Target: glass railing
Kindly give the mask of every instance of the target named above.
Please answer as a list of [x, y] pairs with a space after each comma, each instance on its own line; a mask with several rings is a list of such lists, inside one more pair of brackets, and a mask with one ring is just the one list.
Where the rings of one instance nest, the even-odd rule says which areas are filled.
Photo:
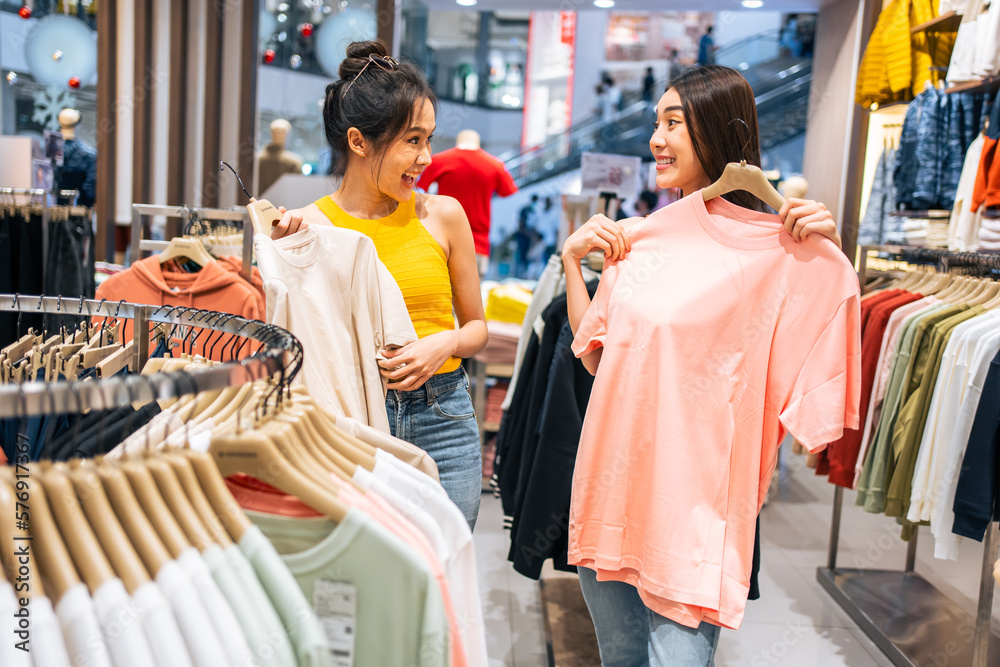
[[[745, 73], [759, 64], [776, 59], [780, 53], [780, 32], [775, 29], [725, 45], [716, 52], [716, 64], [731, 67]], [[754, 81], [749, 81], [753, 85]]]

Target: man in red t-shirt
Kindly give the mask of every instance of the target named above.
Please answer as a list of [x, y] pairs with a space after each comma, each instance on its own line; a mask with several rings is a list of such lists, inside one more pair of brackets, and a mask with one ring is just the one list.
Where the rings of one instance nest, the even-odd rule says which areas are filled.
[[434, 156], [431, 165], [424, 170], [418, 185], [426, 190], [434, 182], [438, 182], [438, 194], [454, 197], [460, 202], [469, 220], [474, 240], [480, 276], [484, 275], [488, 269], [490, 248], [489, 237], [491, 218], [491, 199], [494, 193], [504, 197], [511, 195], [518, 189], [502, 162], [480, 148], [480, 135], [472, 130], [464, 130], [459, 133], [456, 147]]

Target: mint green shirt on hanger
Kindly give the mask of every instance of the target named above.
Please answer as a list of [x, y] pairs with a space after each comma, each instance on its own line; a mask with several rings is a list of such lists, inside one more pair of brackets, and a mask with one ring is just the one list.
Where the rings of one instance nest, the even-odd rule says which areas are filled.
[[299, 667], [329, 667], [333, 665], [329, 644], [319, 620], [295, 579], [272, 544], [254, 524], [245, 531], [238, 545], [240, 550], [249, 562], [278, 615], [291, 641]]
[[323, 624], [331, 650], [341, 662], [335, 664], [387, 667], [448, 667], [450, 663], [449, 624], [440, 590], [432, 573], [419, 554], [386, 529], [357, 509], [350, 509], [339, 526], [324, 518], [292, 518], [247, 511], [248, 515], [275, 547]]
[[880, 513], [884, 506], [883, 482], [890, 438], [900, 406], [899, 401], [914, 341], [916, 326], [919, 322], [940, 310], [948, 307], [947, 304], [935, 304], [908, 317], [902, 325], [900, 337], [895, 350], [888, 380], [880, 419], [870, 445], [858, 484], [858, 493], [855, 505], [863, 507], [867, 512]]

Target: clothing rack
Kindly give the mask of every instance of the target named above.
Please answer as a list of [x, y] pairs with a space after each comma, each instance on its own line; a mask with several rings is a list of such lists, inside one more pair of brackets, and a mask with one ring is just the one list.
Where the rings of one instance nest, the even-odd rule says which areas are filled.
[[131, 262], [140, 261], [142, 251], [163, 251], [170, 241], [163, 241], [146, 240], [142, 238], [143, 222], [146, 217], [155, 216], [188, 219], [193, 215], [202, 220], [224, 220], [242, 223], [242, 265], [241, 276], [249, 282], [251, 275], [253, 229], [247, 211], [179, 206], [164, 206], [133, 203], [132, 208], [131, 245]]
[[[12, 188], [2, 187], [0, 191], [0, 197], [5, 195], [18, 196], [41, 197], [40, 205], [42, 210], [42, 272], [46, 270], [45, 263], [48, 257], [49, 241], [48, 227], [49, 217], [49, 209], [56, 204], [50, 203], [50, 196], [70, 198], [74, 206], [80, 192], [74, 189], [70, 190], [26, 188]], [[26, 206], [32, 202], [25, 202]]]
[[[998, 556], [1000, 530], [996, 521], [992, 521], [983, 541], [984, 548], [977, 613], [974, 618], [915, 571], [918, 528], [908, 543], [904, 571], [836, 567], [844, 489], [835, 485], [830, 541], [827, 566], [817, 568], [817, 581], [847, 612], [869, 638], [873, 640], [895, 665], [912, 666], [930, 664], [929, 657], [945, 655], [947, 664], [987, 667], [996, 663], [1000, 652], [1000, 637], [991, 630], [994, 587], [993, 568]], [[943, 272], [956, 268], [972, 267], [987, 270], [1000, 270], [1000, 254], [950, 251], [906, 246], [862, 245], [859, 249], [859, 279], [863, 288], [866, 279], [868, 254], [872, 251], [894, 255], [902, 261], [934, 265]], [[969, 640], [969, 631], [974, 629], [973, 638]]]
[[[133, 321], [133, 348], [140, 367], [149, 356], [149, 323], [161, 323], [231, 334], [263, 343], [263, 347], [251, 356], [232, 362], [221, 363], [190, 372], [157, 373], [148, 377], [139, 375], [80, 382], [49, 382], [35, 381], [18, 384], [0, 385], [0, 418], [9, 418], [110, 408], [140, 402], [165, 399], [244, 384], [280, 373], [287, 383], [293, 379], [301, 366], [303, 350], [300, 342], [292, 334], [277, 326], [224, 313], [195, 309], [58, 297], [0, 294], [0, 312], [38, 312], [89, 318], [98, 317]], [[292, 367], [286, 367], [286, 355], [290, 355]]]

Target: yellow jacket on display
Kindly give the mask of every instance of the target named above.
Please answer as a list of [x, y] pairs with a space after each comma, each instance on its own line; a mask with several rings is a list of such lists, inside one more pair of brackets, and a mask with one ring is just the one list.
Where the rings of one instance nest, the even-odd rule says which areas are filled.
[[859, 69], [855, 100], [867, 108], [876, 103], [883, 105], [891, 102], [908, 101], [921, 92], [928, 81], [935, 83], [944, 79], [944, 71], [934, 71], [934, 67], [947, 67], [955, 41], [954, 33], [910, 33], [913, 27], [931, 20], [939, 14], [937, 0], [893, 0], [881, 13], [868, 44]]

